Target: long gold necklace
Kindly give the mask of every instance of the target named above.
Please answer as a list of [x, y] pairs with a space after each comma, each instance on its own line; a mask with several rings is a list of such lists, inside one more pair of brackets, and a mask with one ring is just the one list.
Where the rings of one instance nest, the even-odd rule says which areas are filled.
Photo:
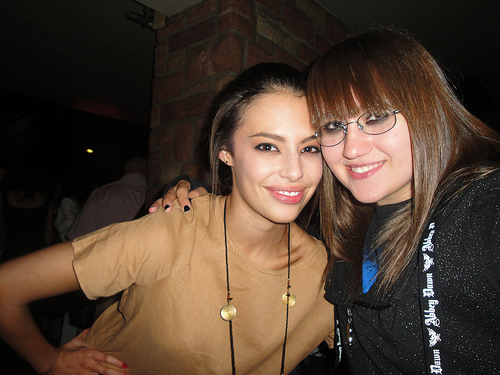
[[[227, 304], [221, 308], [220, 313], [221, 318], [229, 323], [229, 329], [231, 353], [232, 374], [236, 375], [233, 332], [232, 325], [232, 321], [236, 315], [236, 308], [231, 303], [232, 298], [231, 298], [229, 278], [228, 250], [227, 243], [226, 214], [227, 196], [224, 205], [224, 228], [226, 271], [227, 295]], [[282, 357], [280, 374], [284, 375], [285, 358], [286, 352], [287, 335], [289, 315], [289, 307], [294, 305], [296, 301], [295, 295], [290, 293], [291, 288], [290, 283], [290, 224], [288, 224], [288, 263], [287, 267], [288, 271], [287, 278], [287, 291], [283, 294], [282, 299], [283, 302], [286, 306], [286, 321], [284, 338], [282, 350]]]

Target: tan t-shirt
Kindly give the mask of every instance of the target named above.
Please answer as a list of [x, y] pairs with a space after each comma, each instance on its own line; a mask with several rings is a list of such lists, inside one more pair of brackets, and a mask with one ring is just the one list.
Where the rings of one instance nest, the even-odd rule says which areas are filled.
[[[73, 242], [75, 254], [74, 267], [80, 286], [89, 298], [112, 295], [125, 289], [120, 302], [112, 306], [100, 316], [87, 335], [87, 342], [92, 346], [112, 354], [129, 365], [128, 374], [231, 374], [230, 342], [228, 322], [221, 320], [220, 311], [227, 298], [223, 220], [223, 199], [217, 196], [214, 211], [210, 214], [210, 195], [193, 199], [194, 211], [186, 215], [176, 203], [171, 213], [160, 211], [133, 222], [116, 224], [79, 238]], [[287, 286], [287, 269], [275, 271], [253, 265], [229, 238], [228, 243], [231, 294], [237, 311], [233, 324], [236, 369], [238, 374], [279, 374], [287, 308], [280, 300]], [[290, 371], [324, 339], [333, 334], [334, 325], [333, 308], [323, 297], [323, 285], [321, 278], [327, 260], [324, 246], [317, 240], [317, 246], [310, 254], [291, 267], [291, 285], [298, 302], [290, 308], [286, 357], [286, 374]], [[292, 224], [292, 237], [308, 235], [298, 227]]]

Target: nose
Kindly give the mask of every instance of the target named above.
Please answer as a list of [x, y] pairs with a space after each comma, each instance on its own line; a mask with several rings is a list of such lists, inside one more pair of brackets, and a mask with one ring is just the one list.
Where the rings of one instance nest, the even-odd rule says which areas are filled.
[[281, 176], [287, 179], [292, 182], [300, 180], [304, 175], [302, 162], [299, 153], [295, 152], [289, 152], [283, 160], [283, 164], [281, 170]]
[[343, 156], [348, 159], [354, 159], [363, 155], [368, 154], [371, 150], [372, 146], [369, 140], [369, 135], [365, 134], [359, 129], [359, 125], [355, 122], [351, 122], [347, 125], [348, 127], [346, 136], [342, 144], [343, 148]]

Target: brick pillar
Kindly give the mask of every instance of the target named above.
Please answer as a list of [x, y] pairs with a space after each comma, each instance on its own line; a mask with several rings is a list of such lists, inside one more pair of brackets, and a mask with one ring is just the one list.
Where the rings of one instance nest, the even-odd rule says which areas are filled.
[[157, 40], [153, 86], [150, 147], [149, 200], [162, 189], [165, 184], [179, 174], [185, 172], [204, 181], [208, 175], [200, 148], [202, 131], [212, 99], [222, 87], [244, 69], [261, 62], [283, 62], [303, 70], [335, 43], [347, 35], [347, 29], [332, 15], [313, 0], [206, 0], [172, 17], [165, 27], [157, 31]]

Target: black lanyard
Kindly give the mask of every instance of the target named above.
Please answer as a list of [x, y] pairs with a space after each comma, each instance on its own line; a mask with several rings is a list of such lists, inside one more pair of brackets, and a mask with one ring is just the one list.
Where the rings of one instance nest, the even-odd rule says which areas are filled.
[[423, 240], [420, 245], [418, 262], [419, 282], [420, 306], [426, 364], [426, 373], [431, 374], [446, 374], [445, 355], [445, 340], [442, 317], [443, 317], [441, 286], [439, 280], [438, 269], [436, 265], [436, 248], [434, 243], [435, 225], [435, 221], [432, 221], [423, 233]]

